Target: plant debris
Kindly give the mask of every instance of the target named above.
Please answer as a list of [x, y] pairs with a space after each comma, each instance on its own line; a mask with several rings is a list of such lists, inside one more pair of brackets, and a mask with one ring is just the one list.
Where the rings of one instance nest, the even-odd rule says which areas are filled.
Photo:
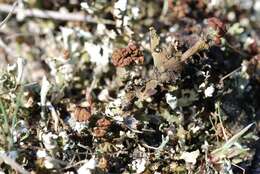
[[222, 174], [259, 173], [260, 98], [260, 44], [259, 33], [260, 15], [259, 0], [251, 1], [234, 0], [226, 1], [187, 0], [139, 1], [129, 0], [103, 1], [61, 1], [37, 0], [17, 1], [5, 0], [0, 2], [0, 14], [1, 18], [0, 31], [0, 54], [1, 58], [0, 89], [0, 173], [62, 173], [69, 174], [114, 173], [161, 174], [168, 173], [179, 174], [183, 173]]

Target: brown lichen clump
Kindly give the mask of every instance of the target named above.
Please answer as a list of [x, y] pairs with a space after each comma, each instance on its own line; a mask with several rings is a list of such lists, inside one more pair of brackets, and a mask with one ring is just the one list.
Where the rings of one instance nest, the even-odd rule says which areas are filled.
[[98, 137], [102, 137], [106, 134], [109, 127], [110, 127], [111, 123], [110, 121], [104, 118], [100, 119], [96, 122], [97, 127], [94, 127], [93, 132], [93, 136]]
[[123, 48], [115, 50], [112, 55], [112, 61], [113, 65], [119, 67], [123, 67], [129, 65], [133, 63], [142, 64], [144, 62], [144, 58], [143, 54], [138, 45], [132, 42], [130, 42], [126, 48]]
[[83, 107], [77, 106], [74, 112], [74, 116], [75, 120], [81, 122], [88, 121], [91, 117], [91, 113], [89, 109], [85, 107]]
[[87, 103], [88, 103], [88, 106], [76, 106], [75, 110], [74, 111], [74, 117], [76, 121], [80, 122], [84, 122], [89, 121], [90, 117], [91, 118], [93, 110], [93, 104], [91, 92], [92, 91], [91, 87], [89, 88], [87, 88], [86, 91], [85, 95]]
[[107, 132], [106, 129], [101, 128], [103, 127], [94, 127], [93, 132], [93, 136], [98, 138], [103, 137], [106, 133]]
[[96, 122], [96, 124], [97, 126], [107, 128], [111, 125], [111, 122], [108, 120], [104, 118], [100, 119]]

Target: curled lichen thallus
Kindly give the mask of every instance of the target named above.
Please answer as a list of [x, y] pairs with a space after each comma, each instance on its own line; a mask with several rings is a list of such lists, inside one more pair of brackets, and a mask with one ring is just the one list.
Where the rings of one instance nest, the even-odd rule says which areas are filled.
[[194, 45], [182, 54], [180, 58], [175, 58], [177, 57], [172, 58], [168, 58], [167, 55], [166, 49], [161, 48], [160, 43], [160, 38], [156, 33], [155, 29], [152, 26], [150, 29], [150, 48], [154, 63], [154, 65], [160, 73], [163, 73], [167, 71], [173, 71], [177, 73], [181, 73], [185, 61], [191, 57], [191, 56], [204, 49], [208, 49], [209, 46], [204, 38], [200, 38]]
[[180, 75], [182, 71], [184, 66], [184, 62], [191, 57], [191, 56], [204, 49], [208, 49], [208, 45], [205, 39], [201, 38], [190, 48], [186, 51], [180, 55], [178, 54], [174, 55], [174, 57], [169, 57], [169, 55], [166, 48], [162, 48], [160, 44], [160, 38], [156, 33], [155, 29], [152, 26], [150, 29], [150, 49], [153, 59], [155, 68], [156, 68], [155, 74], [157, 79], [148, 81], [146, 84], [145, 90], [139, 94], [138, 93], [138, 98], [142, 100], [143, 100], [152, 95], [156, 93], [156, 87], [158, 86], [159, 82], [175, 82], [178, 78]]
[[163, 69], [163, 64], [164, 64], [168, 61], [166, 51], [161, 48], [160, 45], [160, 38], [157, 34], [154, 28], [152, 27], [150, 27], [150, 48], [154, 63], [154, 66], [160, 71], [164, 70]]

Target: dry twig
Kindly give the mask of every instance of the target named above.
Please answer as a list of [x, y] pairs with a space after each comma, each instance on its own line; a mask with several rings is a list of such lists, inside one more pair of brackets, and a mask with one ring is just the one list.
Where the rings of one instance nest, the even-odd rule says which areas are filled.
[[16, 0], [12, 6], [10, 6], [10, 9], [7, 16], [5, 18], [0, 24], [0, 28], [7, 22], [12, 15], [14, 11], [16, 6], [17, 6], [18, 2]]
[[[209, 47], [209, 46], [204, 39], [200, 39], [194, 44], [196, 45], [194, 45], [185, 52], [182, 55], [180, 59], [181, 62], [183, 62], [187, 60], [193, 55], [197, 53], [202, 50], [210, 48]], [[164, 66], [165, 68], [166, 69], [174, 67], [178, 64], [178, 60], [177, 63], [175, 59], [170, 59], [170, 60], [166, 62]]]
[[22, 174], [29, 174], [31, 173], [26, 170], [15, 161], [11, 158], [6, 155], [7, 154], [1, 153], [0, 154], [0, 159], [2, 159], [5, 163], [9, 165], [16, 171]]
[[160, 47], [160, 38], [156, 33], [155, 29], [152, 26], [150, 29], [150, 47], [152, 55], [154, 61], [154, 65], [157, 69], [157, 77], [160, 81], [167, 82], [175, 82], [176, 80], [180, 75], [183, 70], [184, 64], [184, 62], [190, 58], [195, 54], [202, 50], [210, 48], [209, 47], [209, 46], [206, 39], [202, 38], [201, 38], [190, 48], [179, 57], [177, 56], [172, 58], [168, 58], [167, 52], [166, 49]]
[[[60, 12], [56, 11], [46, 10], [42, 10], [34, 8], [35, 9], [23, 9], [23, 15], [25, 15], [27, 17], [33, 17], [46, 19], [50, 19], [64, 21], [76, 21], [92, 23], [101, 23], [106, 24], [115, 25], [115, 22], [110, 20], [99, 19], [91, 17], [92, 16], [87, 16], [81, 12], [75, 13]], [[0, 4], [0, 12], [7, 13], [13, 13], [17, 15], [18, 13], [18, 9], [16, 9], [12, 10], [12, 5]]]

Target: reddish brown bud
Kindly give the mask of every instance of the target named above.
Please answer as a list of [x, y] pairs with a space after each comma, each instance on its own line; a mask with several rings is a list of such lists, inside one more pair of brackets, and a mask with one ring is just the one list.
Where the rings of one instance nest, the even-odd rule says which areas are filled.
[[227, 32], [225, 24], [219, 19], [215, 17], [213, 17], [208, 19], [208, 26], [212, 28], [217, 32], [213, 34], [211, 33], [209, 33], [209, 34], [211, 38], [214, 42], [215, 44], [220, 45], [221, 43], [221, 39], [225, 34]]
[[215, 17], [211, 17], [213, 18], [209, 18], [208, 21], [208, 26], [211, 27], [217, 31], [217, 35], [220, 37], [223, 37], [227, 31], [226, 26], [221, 20]]
[[249, 50], [251, 54], [255, 54], [258, 53], [258, 46], [256, 40], [254, 40], [249, 46]]

